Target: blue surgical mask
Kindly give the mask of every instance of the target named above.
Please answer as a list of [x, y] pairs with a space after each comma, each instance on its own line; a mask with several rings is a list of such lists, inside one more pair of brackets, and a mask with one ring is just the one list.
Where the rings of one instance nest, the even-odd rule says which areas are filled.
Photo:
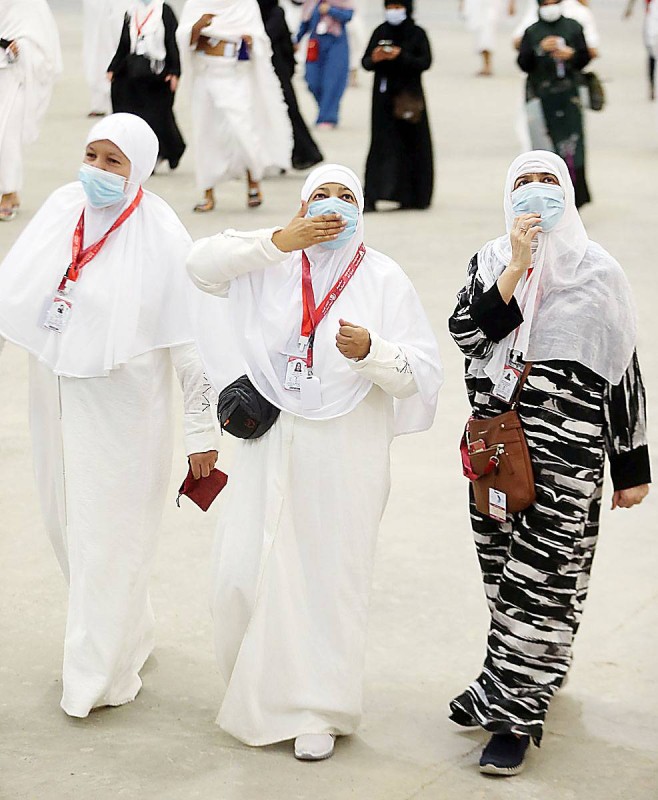
[[551, 231], [559, 222], [565, 212], [565, 198], [563, 190], [560, 186], [534, 182], [525, 185], [512, 192], [512, 205], [515, 216], [534, 213], [541, 216], [541, 227], [543, 232]]
[[385, 17], [387, 22], [393, 26], [398, 26], [402, 24], [407, 18], [407, 13], [406, 9], [389, 8], [385, 10]]
[[122, 176], [100, 169], [84, 163], [79, 170], [78, 177], [88, 198], [90, 205], [95, 208], [103, 208], [111, 206], [124, 199], [126, 179]]
[[358, 207], [351, 203], [342, 200], [336, 197], [332, 197], [316, 201], [309, 205], [307, 216], [314, 217], [329, 214], [339, 214], [346, 222], [347, 226], [337, 239], [327, 242], [321, 243], [321, 247], [331, 250], [335, 250], [340, 248], [346, 244], [354, 235], [356, 231], [360, 214]]

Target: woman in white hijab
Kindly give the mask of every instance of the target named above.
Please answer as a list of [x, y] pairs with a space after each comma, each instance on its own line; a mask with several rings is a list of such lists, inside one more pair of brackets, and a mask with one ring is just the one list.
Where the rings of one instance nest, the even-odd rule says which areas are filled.
[[198, 342], [209, 378], [218, 390], [245, 371], [259, 393], [282, 412], [273, 426], [262, 437], [242, 443], [233, 471], [231, 491], [219, 526], [215, 560], [214, 615], [218, 664], [228, 687], [217, 722], [234, 737], [254, 747], [295, 738], [295, 757], [312, 760], [332, 755], [335, 736], [352, 734], [360, 720], [369, 588], [377, 533], [389, 492], [389, 448], [393, 435], [425, 430], [432, 424], [442, 373], [436, 341], [412, 284], [397, 263], [363, 244], [363, 193], [358, 178], [346, 167], [327, 165], [312, 172], [303, 188], [301, 210], [285, 228], [244, 233], [231, 230], [195, 243], [187, 267], [197, 287], [215, 296], [197, 316], [200, 323]]
[[14, 219], [20, 204], [19, 195], [23, 179], [23, 148], [38, 139], [41, 122], [49, 105], [54, 83], [62, 68], [59, 36], [54, 19], [46, 0], [0, 0], [0, 222]]
[[565, 161], [548, 151], [532, 151], [518, 157], [509, 168], [504, 197], [507, 234], [485, 245], [469, 264], [468, 279], [449, 324], [452, 336], [466, 357], [466, 384], [474, 418], [488, 418], [508, 410], [525, 364], [532, 364], [518, 406], [534, 470], [536, 501], [520, 513], [483, 515], [476, 508], [471, 494], [470, 514], [491, 617], [486, 659], [481, 675], [451, 703], [452, 719], [462, 726], [478, 725], [494, 734], [479, 761], [483, 773], [506, 776], [520, 773], [530, 739], [539, 744], [549, 703], [564, 681], [572, 660], [572, 646], [584, 606], [598, 533], [605, 454], [609, 457], [614, 492], [612, 508], [628, 508], [644, 500], [650, 480], [644, 390], [635, 349], [636, 317], [630, 288], [620, 265], [601, 247], [589, 239], [575, 205], [574, 190]]
[[215, 207], [214, 186], [223, 180], [247, 176], [248, 187], [247, 202], [249, 207], [258, 207], [262, 202], [260, 182], [268, 170], [278, 171], [289, 169], [293, 145], [292, 131], [280, 84], [273, 70], [271, 44], [264, 27], [257, 0], [187, 0], [182, 12], [177, 37], [181, 53], [189, 55], [193, 79], [192, 113], [194, 125], [197, 183], [205, 198], [194, 209], [200, 212], [210, 211]]
[[188, 234], [172, 210], [160, 198], [141, 189], [154, 167], [158, 149], [157, 137], [141, 118], [121, 113], [100, 121], [89, 133], [79, 181], [60, 188], [44, 204], [0, 265], [4, 285], [0, 301], [0, 335], [30, 353], [30, 411], [37, 484], [45, 523], [70, 591], [64, 650], [62, 709], [71, 716], [86, 717], [92, 708], [133, 701], [141, 686], [139, 672], [154, 645], [154, 620], [147, 591], [170, 474], [172, 450], [171, 369], [174, 365], [185, 395], [186, 450], [196, 476], [208, 474], [216, 459], [214, 429], [202, 367], [193, 344], [184, 265], [190, 242]]

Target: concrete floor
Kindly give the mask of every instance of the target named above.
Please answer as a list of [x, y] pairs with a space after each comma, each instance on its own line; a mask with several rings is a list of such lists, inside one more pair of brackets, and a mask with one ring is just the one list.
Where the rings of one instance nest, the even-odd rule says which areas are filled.
[[[456, 800], [463, 798], [648, 800], [658, 797], [658, 701], [656, 696], [658, 528], [654, 495], [640, 509], [603, 514], [603, 531], [570, 683], [553, 703], [542, 750], [531, 752], [526, 774], [503, 784], [480, 776], [475, 768], [485, 734], [460, 732], [446, 718], [447, 701], [478, 673], [484, 650], [487, 615], [468, 523], [456, 444], [467, 410], [461, 378], [461, 358], [447, 335], [445, 324], [470, 257], [484, 240], [502, 232], [501, 189], [507, 165], [518, 150], [514, 127], [523, 85], [502, 31], [495, 80], [474, 79], [477, 60], [451, 0], [419, 0], [418, 21], [431, 31], [436, 61], [427, 84], [438, 159], [438, 192], [431, 212], [370, 215], [367, 221], [367, 242], [397, 258], [413, 278], [440, 337], [447, 374], [436, 425], [430, 433], [395, 443], [393, 492], [382, 530], [373, 590], [364, 719], [357, 736], [338, 742], [336, 758], [316, 766], [293, 761], [289, 744], [254, 750], [240, 745], [213, 725], [223, 690], [213, 660], [207, 598], [211, 540], [221, 501], [205, 516], [188, 505], [176, 509], [174, 491], [186, 469], [179, 445], [152, 588], [160, 643], [144, 671], [145, 687], [133, 705], [95, 713], [86, 721], [69, 720], [58, 707], [66, 589], [42, 529], [33, 483], [26, 411], [26, 356], [8, 346], [0, 360], [0, 545], [2, 616], [0, 631], [0, 799], [5, 800], [215, 799]], [[605, 54], [595, 68], [606, 81], [610, 104], [603, 114], [588, 114], [590, 180], [595, 202], [583, 215], [591, 235], [614, 253], [626, 269], [636, 291], [641, 323], [639, 351], [645, 373], [652, 421], [657, 420], [658, 356], [650, 341], [658, 334], [655, 269], [658, 139], [655, 112], [646, 100], [640, 17], [621, 23], [622, 0], [596, 0]], [[66, 65], [39, 142], [29, 149], [23, 209], [17, 222], [0, 227], [0, 256], [51, 190], [75, 177], [87, 128], [87, 92], [81, 76], [79, 7], [73, 0], [52, 1], [61, 29]], [[267, 183], [263, 208], [247, 212], [242, 182], [223, 187], [217, 213], [199, 218], [189, 212], [197, 197], [189, 151], [176, 175], [154, 176], [148, 187], [166, 197], [196, 237], [227, 227], [251, 228], [286, 222], [296, 209], [301, 177], [294, 174]], [[318, 135], [327, 156], [362, 171], [368, 143], [369, 76], [345, 96], [341, 129]], [[361, 0], [369, 29], [380, 17], [380, 0]], [[190, 137], [189, 110], [184, 90], [179, 103], [180, 123]], [[221, 463], [230, 473], [231, 441], [223, 439]], [[300, 96], [310, 119], [313, 105], [300, 83]], [[652, 428], [653, 452], [658, 452], [658, 428]]]

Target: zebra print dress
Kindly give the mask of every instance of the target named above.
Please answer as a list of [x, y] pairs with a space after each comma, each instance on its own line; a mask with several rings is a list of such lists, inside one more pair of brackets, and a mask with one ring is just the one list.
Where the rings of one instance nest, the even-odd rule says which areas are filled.
[[[615, 387], [580, 364], [563, 361], [534, 363], [522, 392], [518, 409], [532, 458], [537, 497], [532, 506], [500, 523], [477, 512], [471, 491], [470, 516], [491, 617], [485, 662], [478, 678], [450, 704], [453, 720], [464, 725], [478, 724], [490, 732], [528, 734], [539, 745], [549, 704], [564, 679], [571, 662], [573, 641], [581, 619], [597, 540], [605, 458], [607, 451], [615, 490], [629, 488], [651, 482], [646, 434], [645, 394], [636, 353], [621, 383]], [[466, 386], [474, 417], [486, 418], [509, 410], [509, 406], [491, 394], [492, 384], [489, 379], [469, 375], [470, 358], [486, 358], [493, 346], [521, 324], [523, 317], [514, 297], [507, 305], [495, 285], [486, 292], [477, 274], [477, 255], [469, 264], [468, 283], [459, 294], [457, 306], [449, 321], [450, 333], [466, 357]]]

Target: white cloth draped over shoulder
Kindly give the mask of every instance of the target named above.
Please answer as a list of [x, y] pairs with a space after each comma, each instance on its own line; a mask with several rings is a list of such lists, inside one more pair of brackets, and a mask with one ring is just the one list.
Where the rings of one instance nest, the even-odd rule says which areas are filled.
[[[295, 355], [302, 321], [301, 253], [282, 254], [271, 242], [272, 230], [243, 233], [229, 230], [218, 236], [194, 244], [188, 264], [196, 285], [208, 292], [230, 298], [227, 306], [219, 300], [200, 301], [200, 310], [194, 316], [201, 331], [196, 337], [209, 379], [218, 391], [245, 371], [262, 394], [278, 408], [308, 419], [324, 420], [350, 413], [365, 397], [373, 386], [359, 363], [345, 359], [336, 348], [335, 339], [341, 318], [366, 328], [384, 340], [400, 345], [414, 375], [417, 391], [413, 396], [395, 399], [395, 432], [402, 433], [421, 431], [431, 426], [442, 376], [436, 340], [419, 299], [408, 277], [393, 260], [369, 247], [353, 279], [316, 331], [314, 351], [314, 371], [322, 383], [322, 408], [303, 412], [299, 396], [283, 387], [288, 354]], [[355, 234], [343, 247], [332, 251], [318, 245], [308, 249], [315, 300], [320, 303], [352, 260], [364, 236], [362, 213]], [[328, 164], [312, 172], [302, 189], [302, 199], [308, 201], [313, 191], [325, 182], [341, 183], [354, 192], [362, 212], [363, 196], [359, 181], [351, 170]], [[226, 272], [235, 278], [214, 286], [198, 260], [208, 264], [211, 271], [218, 260], [225, 260]], [[225, 343], [221, 350], [216, 347], [217, 340]]]
[[83, 65], [85, 78], [91, 93], [91, 110], [100, 113], [111, 113], [110, 91], [112, 87], [106, 76], [108, 67], [117, 50], [124, 22], [125, 14], [131, 4], [131, 0], [83, 0]]
[[[260, 439], [240, 442], [218, 528], [213, 565], [214, 572], [213, 611], [217, 660], [227, 687], [217, 721], [223, 729], [249, 745], [264, 745], [308, 733], [353, 734], [360, 719], [370, 584], [378, 530], [390, 489], [390, 445], [395, 432], [417, 431], [430, 426], [442, 375], [437, 346], [416, 293], [398, 265], [368, 248], [364, 261], [317, 331], [313, 371], [322, 381], [323, 406], [316, 414], [302, 414], [295, 399], [285, 397], [279, 381], [281, 352], [299, 337], [301, 318], [301, 254], [282, 254], [271, 242], [272, 230], [240, 235], [231, 233], [198, 243], [187, 264], [194, 281], [206, 292], [219, 294], [197, 315], [199, 344], [208, 370], [218, 388], [247, 369], [258, 388], [283, 410], [273, 427]], [[363, 236], [362, 216], [355, 237], [335, 252], [317, 246], [309, 249], [314, 293], [318, 302], [351, 260]], [[337, 350], [334, 337], [341, 317], [371, 329], [371, 354], [361, 362], [348, 361]], [[328, 165], [311, 173], [301, 194], [306, 201], [323, 182], [340, 183], [353, 191], [362, 210], [363, 194], [356, 175], [345, 168]]]
[[[23, 144], [29, 144], [37, 139], [41, 123], [49, 105], [55, 80], [62, 71], [62, 62], [59, 35], [54, 18], [46, 0], [0, 0], [0, 37], [17, 41], [20, 51], [17, 60], [11, 65], [4, 61], [2, 67], [16, 75], [24, 92], [25, 100], [21, 130]], [[0, 120], [5, 119], [6, 105], [10, 99], [4, 91], [0, 96]]]
[[[216, 441], [206, 379], [194, 345], [186, 296], [185, 258], [191, 242], [183, 226], [163, 200], [147, 193], [137, 211], [107, 241], [102, 251], [85, 268], [71, 294], [74, 303], [69, 325], [62, 334], [42, 329], [39, 314], [70, 262], [72, 233], [83, 208], [85, 213], [85, 246], [98, 239], [113, 223], [151, 173], [159, 150], [156, 136], [142, 119], [124, 113], [107, 117], [92, 129], [87, 142], [107, 139], [119, 147], [131, 162], [130, 188], [124, 201], [100, 211], [87, 206], [80, 185], [68, 185], [49, 198], [0, 266], [4, 286], [0, 299], [0, 333], [30, 352], [30, 414], [36, 478], [45, 525], [70, 590], [64, 648], [62, 709], [71, 716], [86, 717], [93, 707], [129, 703], [141, 689], [140, 669], [154, 646], [154, 621], [147, 589], [171, 470], [173, 438], [172, 397], [174, 367], [184, 392], [186, 454], [215, 450]], [[181, 478], [188, 467], [180, 463]]]
[[484, 51], [491, 52], [495, 51], [496, 35], [498, 27], [508, 5], [508, 0], [465, 0], [464, 7], [464, 17], [467, 27], [476, 36], [476, 50], [480, 53]]
[[471, 361], [470, 372], [478, 376], [486, 374], [494, 383], [501, 377], [510, 348], [519, 351], [527, 361], [542, 362], [558, 360], [575, 361], [615, 385], [619, 383], [631, 360], [637, 336], [637, 316], [628, 279], [617, 261], [599, 245], [590, 240], [575, 205], [574, 190], [566, 163], [557, 154], [539, 150], [520, 155], [511, 163], [505, 184], [504, 205], [507, 234], [484, 245], [478, 254], [478, 274], [487, 290], [493, 286], [511, 260], [510, 232], [514, 221], [511, 195], [516, 181], [521, 175], [531, 173], [550, 173], [556, 176], [565, 194], [565, 213], [552, 231], [538, 234], [538, 245], [534, 255], [532, 274], [520, 281], [514, 293], [524, 318], [518, 329], [496, 345], [487, 359]]
[[131, 52], [136, 52], [138, 38], [141, 38], [141, 44], [143, 48], [142, 54], [154, 61], [164, 62], [166, 57], [165, 34], [165, 29], [163, 21], [163, 0], [152, 0], [146, 4], [138, 0], [133, 0], [129, 10], [130, 16], [130, 28]]
[[[293, 144], [292, 131], [281, 87], [271, 64], [272, 50], [256, 0], [188, 0], [183, 8], [176, 36], [181, 53], [192, 74], [194, 83], [192, 100], [197, 156], [197, 182], [202, 189], [208, 189], [226, 178], [244, 177], [245, 170], [249, 169], [254, 179], [260, 180], [266, 172], [289, 168]], [[203, 14], [213, 14], [213, 21], [202, 33], [212, 39], [238, 41], [244, 36], [252, 37], [249, 60], [206, 55], [191, 48], [190, 41], [193, 26]]]
[[193, 342], [190, 314], [185, 302], [188, 280], [182, 267], [191, 243], [188, 233], [165, 201], [147, 191], [131, 217], [113, 234], [95, 259], [84, 268], [81, 279], [72, 292], [73, 308], [69, 324], [62, 333], [46, 330], [42, 324], [43, 314], [71, 260], [72, 235], [83, 210], [85, 214], [85, 247], [99, 239], [132, 201], [141, 183], [149, 177], [157, 159], [158, 140], [147, 124], [130, 114], [115, 114], [96, 124], [87, 141], [111, 139], [133, 163], [125, 201], [106, 209], [93, 209], [87, 202], [82, 186], [77, 182], [56, 190], [28, 224], [2, 263], [3, 291], [0, 297], [0, 335], [29, 351], [58, 375], [73, 377], [99, 377], [147, 351]]

